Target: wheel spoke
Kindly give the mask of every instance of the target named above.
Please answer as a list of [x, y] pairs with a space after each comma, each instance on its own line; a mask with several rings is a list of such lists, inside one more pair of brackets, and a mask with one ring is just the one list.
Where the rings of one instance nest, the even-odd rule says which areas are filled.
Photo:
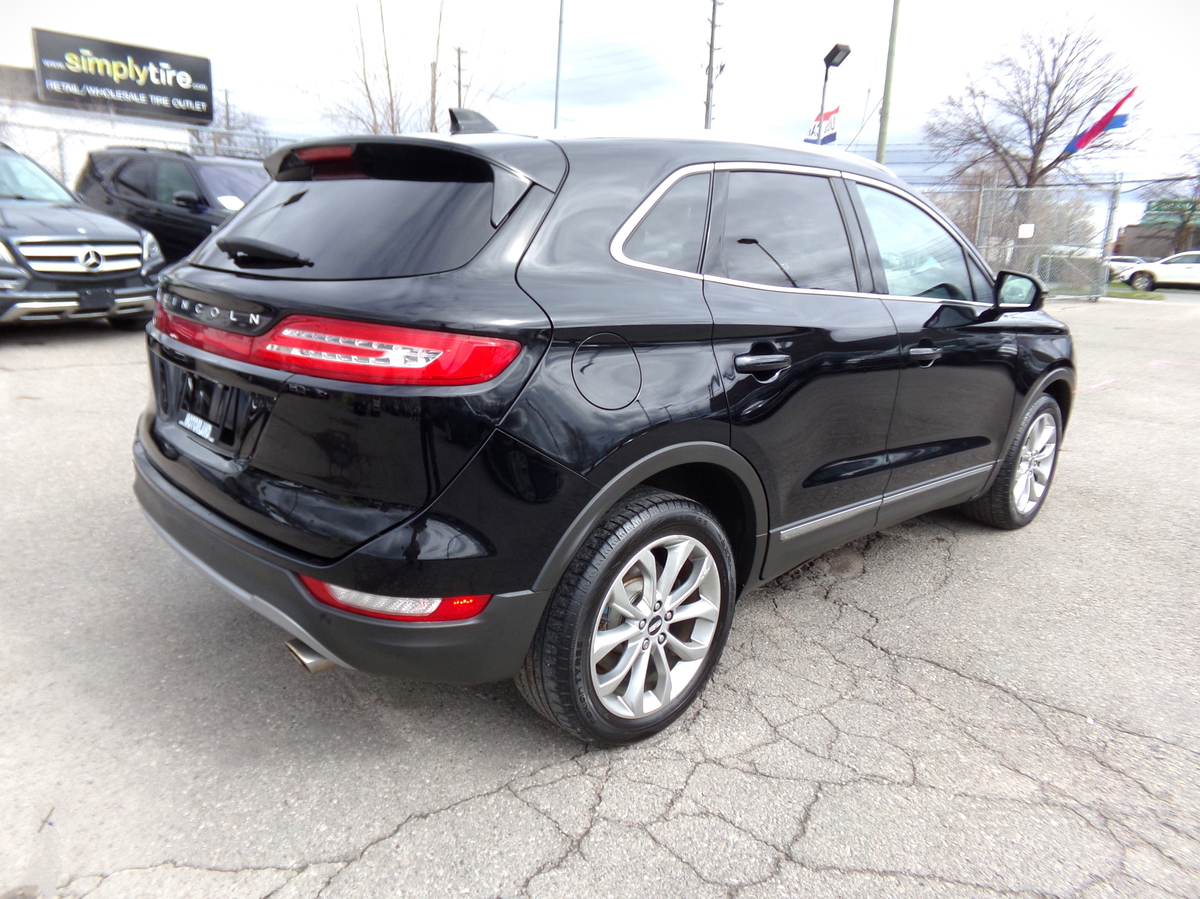
[[716, 621], [719, 615], [719, 608], [709, 600], [703, 597], [699, 597], [695, 601], [682, 606], [675, 611], [672, 620], [672, 625], [689, 619], [700, 619], [710, 621]]
[[669, 649], [683, 661], [695, 661], [703, 658], [707, 651], [708, 647], [707, 643], [701, 643], [694, 641], [683, 642], [672, 633], [668, 632], [667, 640], [665, 646]]
[[602, 631], [597, 634], [593, 641], [591, 660], [593, 666], [597, 664], [615, 648], [625, 642], [638, 635], [639, 631], [636, 625], [630, 622], [626, 622], [617, 627]]
[[604, 674], [597, 674], [595, 685], [598, 693], [601, 697], [610, 696], [625, 678], [634, 664], [642, 654], [635, 645], [628, 647], [615, 667]]
[[670, 594], [664, 604], [666, 610], [674, 610], [690, 596], [694, 593], [698, 586], [713, 571], [713, 560], [706, 552], [702, 564], [693, 566], [693, 569], [686, 581]]
[[671, 666], [665, 652], [664, 646], [656, 642], [649, 653], [657, 675], [657, 682], [654, 692], [660, 703], [664, 705], [672, 698], [673, 687]]
[[641, 620], [647, 617], [646, 611], [637, 607], [637, 601], [629, 596], [627, 589], [622, 579], [618, 578], [613, 584], [606, 598], [608, 604], [615, 608], [623, 617]]
[[1023, 514], [1028, 511], [1029, 503], [1030, 483], [1032, 479], [1028, 473], [1021, 476], [1017, 483], [1015, 494], [1015, 500], [1017, 508]]
[[665, 600], [671, 593], [680, 571], [690, 556], [696, 544], [694, 540], [688, 539], [683, 539], [668, 548], [666, 562], [656, 583], [657, 588], [655, 600]]
[[645, 714], [645, 684], [647, 671], [649, 663], [649, 652], [637, 652], [630, 673], [629, 683], [623, 695], [626, 704], [635, 717], [640, 717]]

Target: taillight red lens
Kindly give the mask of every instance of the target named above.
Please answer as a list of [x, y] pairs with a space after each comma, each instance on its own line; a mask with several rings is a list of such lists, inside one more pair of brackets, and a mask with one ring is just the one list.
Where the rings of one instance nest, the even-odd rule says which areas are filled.
[[299, 575], [301, 581], [315, 599], [327, 605], [364, 615], [392, 620], [411, 621], [443, 621], [462, 620], [476, 616], [484, 610], [492, 597], [491, 595], [477, 595], [431, 598], [398, 597], [367, 593], [331, 584], [303, 575]]
[[431, 331], [303, 315], [289, 316], [264, 335], [249, 338], [167, 313], [160, 305], [155, 310], [155, 325], [160, 331], [189, 345], [221, 355], [283, 371], [362, 383], [437, 385], [468, 385], [486, 382], [500, 375], [520, 353], [520, 344], [512, 340]]

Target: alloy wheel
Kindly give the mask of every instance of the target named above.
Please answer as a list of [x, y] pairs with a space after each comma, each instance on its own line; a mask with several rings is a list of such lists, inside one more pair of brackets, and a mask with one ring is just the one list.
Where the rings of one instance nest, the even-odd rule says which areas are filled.
[[1055, 419], [1049, 412], [1042, 412], [1030, 425], [1022, 444], [1012, 488], [1013, 503], [1020, 515], [1028, 515], [1038, 507], [1047, 491], [1055, 462], [1058, 437], [1058, 431]]
[[611, 583], [597, 615], [588, 648], [592, 685], [602, 705], [614, 716], [638, 720], [660, 711], [683, 693], [702, 670], [707, 656], [715, 644], [721, 611], [721, 576], [711, 552], [701, 541], [687, 535], [671, 535], [654, 540], [634, 554]]

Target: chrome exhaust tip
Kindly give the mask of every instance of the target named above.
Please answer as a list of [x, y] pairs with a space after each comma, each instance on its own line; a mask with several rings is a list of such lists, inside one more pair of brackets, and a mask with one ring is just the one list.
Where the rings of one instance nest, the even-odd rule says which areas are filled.
[[302, 664], [310, 672], [317, 673], [338, 667], [335, 662], [321, 655], [299, 639], [293, 638], [285, 642], [286, 647], [296, 660]]

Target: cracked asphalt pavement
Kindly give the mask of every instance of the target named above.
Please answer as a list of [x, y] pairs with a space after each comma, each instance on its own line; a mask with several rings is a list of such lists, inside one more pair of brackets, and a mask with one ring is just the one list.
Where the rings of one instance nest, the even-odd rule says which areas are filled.
[[1200, 305], [1190, 296], [1157, 303], [1049, 303], [1076, 331], [1080, 387], [1050, 500], [1034, 525], [1017, 532], [994, 532], [945, 510], [838, 549], [742, 599], [725, 656], [701, 701], [670, 730], [635, 747], [589, 750], [536, 717], [509, 683], [469, 688], [404, 683], [350, 672], [309, 675], [284, 652], [283, 633], [194, 572], [149, 530], [131, 494], [130, 441], [148, 387], [141, 338], [96, 325], [0, 331], [0, 561], [4, 622], [0, 655], [0, 897], [289, 899], [452, 896], [485, 897], [1040, 897], [1200, 899], [1200, 582], [1199, 567]]

